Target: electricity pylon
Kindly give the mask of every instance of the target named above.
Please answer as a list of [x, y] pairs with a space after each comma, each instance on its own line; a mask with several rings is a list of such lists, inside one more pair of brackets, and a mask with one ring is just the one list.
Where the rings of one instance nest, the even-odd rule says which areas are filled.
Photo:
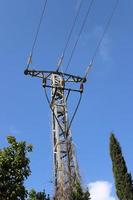
[[[86, 78], [73, 75], [56, 71], [39, 71], [26, 69], [24, 73], [33, 77], [37, 77], [42, 79], [42, 85], [45, 91], [46, 97], [48, 101], [50, 108], [52, 112], [52, 134], [53, 152], [54, 174], [54, 182], [55, 192], [54, 196], [55, 200], [70, 200], [71, 193], [75, 191], [77, 184], [80, 184], [80, 178], [78, 166], [74, 150], [74, 146], [73, 144], [71, 130], [70, 132], [71, 125], [79, 105], [81, 98], [83, 90], [83, 84], [86, 80]], [[71, 92], [75, 92], [79, 93], [79, 101], [73, 116], [69, 123], [67, 105], [69, 97]], [[45, 88], [51, 88], [51, 98], [50, 98]]]

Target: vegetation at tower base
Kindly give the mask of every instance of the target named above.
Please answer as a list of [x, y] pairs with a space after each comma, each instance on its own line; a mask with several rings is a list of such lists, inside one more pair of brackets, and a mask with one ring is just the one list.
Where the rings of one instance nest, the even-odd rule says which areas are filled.
[[71, 200], [88, 200], [92, 199], [90, 198], [90, 194], [87, 188], [86, 191], [83, 191], [83, 190], [80, 184], [78, 183], [77, 182], [76, 189], [74, 192], [72, 192], [70, 199]]
[[133, 200], [133, 183], [132, 178], [130, 173], [128, 173], [126, 165], [124, 158], [122, 154], [122, 151], [119, 143], [115, 137], [116, 136], [112, 133], [111, 132], [110, 141], [110, 154], [112, 161], [112, 165], [115, 181], [116, 191], [117, 195], [120, 200]]
[[[18, 142], [17, 142], [15, 137], [11, 136], [8, 136], [7, 139], [9, 146], [2, 149], [0, 149], [0, 200], [50, 200], [50, 196], [46, 195], [45, 191], [41, 192], [36, 192], [35, 190], [31, 190], [29, 193], [26, 189], [24, 185], [24, 182], [28, 177], [31, 173], [29, 165], [30, 161], [28, 157], [28, 153], [32, 151], [32, 145], [27, 145], [26, 141]], [[80, 185], [81, 184], [76, 184], [75, 189], [70, 196], [70, 200], [90, 200], [90, 195], [88, 190], [84, 191]]]
[[30, 190], [29, 194], [24, 185], [24, 182], [28, 177], [31, 173], [30, 168], [29, 166], [30, 162], [29, 158], [27, 157], [28, 153], [32, 151], [32, 145], [27, 145], [26, 141], [18, 142], [17, 142], [15, 137], [11, 136], [8, 136], [7, 139], [9, 146], [0, 150], [0, 200], [50, 200], [49, 194], [46, 198], [46, 196], [45, 191], [41, 192], [37, 192], [34, 190]]
[[29, 159], [27, 156], [28, 152], [30, 152], [32, 151], [32, 147], [31, 145], [27, 145], [26, 142], [17, 142], [15, 138], [16, 137], [8, 136], [7, 139], [9, 146], [0, 150], [0, 199], [3, 200], [24, 200], [27, 196], [27, 191], [24, 186], [24, 181], [27, 179], [31, 172], [29, 166]]
[[46, 198], [46, 196], [45, 191], [41, 192], [37, 192], [33, 189], [29, 192], [29, 196], [28, 200], [50, 200], [49, 194]]

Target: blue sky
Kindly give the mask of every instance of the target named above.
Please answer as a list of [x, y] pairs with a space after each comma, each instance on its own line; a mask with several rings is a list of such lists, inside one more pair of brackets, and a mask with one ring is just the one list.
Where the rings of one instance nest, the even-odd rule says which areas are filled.
[[[130, 172], [133, 172], [132, 157], [133, 125], [132, 121], [133, 117], [133, 108], [132, 104], [133, 100], [133, 69], [132, 65], [133, 39], [132, 40], [133, 30], [132, 22], [133, 14], [133, 2], [130, 0], [120, 0], [118, 7], [109, 29], [100, 48], [93, 67], [86, 84], [84, 94], [81, 105], [73, 125], [72, 130], [82, 177], [84, 184], [99, 181], [107, 181], [113, 184], [113, 179], [108, 145], [110, 132], [114, 131], [121, 144], [126, 161]], [[0, 60], [1, 64], [0, 83], [0, 134], [0, 147], [4, 147], [6, 144], [5, 136], [12, 134], [19, 140], [25, 140], [34, 145], [34, 152], [30, 155], [32, 174], [26, 184], [28, 188], [35, 188], [38, 190], [45, 188], [48, 192], [52, 193], [52, 185], [50, 182], [52, 178], [52, 157], [51, 134], [51, 115], [39, 80], [25, 77], [23, 73], [34, 37], [36, 29], [42, 9], [43, 4], [43, 0], [36, 1], [0, 0]], [[33, 66], [37, 69], [55, 69], [60, 54], [73, 19], [76, 13], [79, 4], [79, 0], [61, 0], [55, 1], [49, 0], [45, 20], [43, 21], [33, 59]], [[68, 71], [80, 75], [84, 75], [86, 68], [90, 62], [98, 41], [113, 7], [115, 0], [100, 0], [102, 1], [95, 0], [94, 4]], [[82, 9], [80, 18], [74, 31], [72, 39], [64, 61], [65, 66], [79, 29], [80, 27], [89, 2], [89, 0], [84, 2]]]

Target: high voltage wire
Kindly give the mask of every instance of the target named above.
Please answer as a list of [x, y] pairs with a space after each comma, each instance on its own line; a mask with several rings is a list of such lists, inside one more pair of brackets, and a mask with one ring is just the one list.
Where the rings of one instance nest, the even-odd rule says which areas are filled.
[[62, 54], [58, 63], [58, 67], [57, 70], [59, 70], [59, 68], [60, 68], [64, 58], [67, 48], [70, 42], [71, 37], [74, 29], [79, 16], [83, 2], [83, 0], [81, 0], [80, 3], [77, 13], [75, 17], [72, 25], [70, 29], [69, 34], [64, 47]]
[[[68, 61], [67, 65], [65, 69], [65, 73], [67, 71], [74, 55], [75, 51], [79, 41], [80, 37], [82, 33], [87, 20], [94, 2], [96, 0], [91, 0], [87, 11], [82, 24], [75, 43]], [[59, 61], [57, 71], [59, 70], [64, 58], [67, 49], [70, 42], [71, 37], [77, 21], [80, 13], [83, 2], [83, 0], [81, 0], [80, 3], [77, 13], [75, 17], [72, 25], [67, 39], [65, 45], [63, 49], [62, 55]], [[108, 20], [102, 35], [99, 41], [98, 42], [95, 50], [91, 60], [91, 67], [94, 62], [99, 49], [107, 31], [109, 27], [115, 12], [119, 2], [119, 0], [116, 0], [116, 2], [113, 9], [111, 14]], [[43, 19], [45, 14], [48, 0], [45, 0], [42, 12], [37, 29], [33, 43], [30, 54], [27, 66], [27, 70], [29, 67], [29, 66], [32, 62], [32, 57], [34, 52], [35, 46], [36, 45], [39, 33], [42, 22]]]
[[[32, 57], [37, 40], [43, 18], [46, 10], [47, 0], [45, 2], [40, 20], [38, 25], [37, 30], [31, 51], [31, 53], [27, 68], [24, 73], [26, 75], [30, 75], [34, 77], [42, 78], [43, 82], [43, 86], [45, 93], [45, 95], [53, 115], [52, 120], [52, 128], [53, 148], [54, 174], [55, 198], [60, 199], [69, 199], [69, 193], [75, 189], [75, 183], [80, 184], [80, 178], [78, 169], [76, 163], [76, 159], [74, 154], [71, 134], [70, 129], [71, 127], [80, 105], [82, 97], [84, 84], [86, 81], [87, 76], [91, 68], [97, 54], [99, 48], [102, 42], [110, 24], [116, 9], [119, 0], [117, 0], [110, 17], [106, 25], [102, 35], [97, 45], [94, 53], [92, 59], [92, 61], [84, 77], [79, 77], [74, 75], [62, 73], [58, 71], [61, 64], [58, 65], [57, 71], [44, 71], [28, 70]], [[69, 123], [67, 115], [67, 104], [69, 95], [71, 91], [79, 92], [79, 98], [75, 110]], [[84, 18], [76, 41], [73, 48], [67, 65], [65, 71], [66, 72], [70, 64], [81, 35], [91, 10], [94, 0], [90, 0], [90, 3]], [[61, 61], [61, 63], [63, 59], [71, 38], [72, 33], [79, 15], [82, 3], [82, 0], [79, 7], [76, 17], [72, 26], [67, 40], [63, 51], [63, 55]], [[79, 83], [81, 88], [77, 89], [70, 87], [70, 83]], [[47, 93], [47, 88], [51, 88], [52, 99], [50, 99]], [[66, 85], [68, 84], [69, 88]], [[62, 172], [60, 175], [60, 171]]]
[[93, 4], [94, 2], [94, 0], [91, 0], [91, 1], [88, 8], [87, 12], [85, 16], [80, 30], [78, 34], [78, 36], [73, 48], [69, 59], [66, 67], [65, 72], [67, 71], [69, 66], [71, 62], [75, 51], [78, 43], [81, 35], [83, 31], [85, 25], [89, 15]]
[[120, 0], [116, 0], [116, 2], [113, 8], [111, 15], [110, 15], [108, 20], [106, 24], [103, 32], [100, 39], [97, 44], [96, 48], [92, 57], [91, 62], [89, 66], [90, 67], [87, 67], [86, 73], [85, 76], [86, 79], [90, 71], [93, 66], [93, 64], [95, 60], [96, 56], [101, 45], [106, 33], [107, 33], [107, 31], [111, 23], [113, 17], [117, 8], [119, 1]]
[[[117, 8], [119, 1], [120, 0], [116, 0], [116, 2], [114, 6], [111, 14], [108, 20], [102, 35], [97, 45], [94, 53], [92, 59], [91, 63], [87, 69], [84, 79], [85, 77], [86, 79], [91, 69], [93, 64], [99, 48], [100, 48], [100, 46], [109, 27], [111, 23], [113, 17]], [[85, 25], [86, 21], [88, 16], [93, 3], [93, 1], [91, 1], [90, 6], [88, 10], [87, 14], [82, 25], [80, 32], [79, 37], [76, 42], [71, 55], [70, 59], [67, 66], [66, 70], [66, 72], [69, 65], [69, 62], [71, 62], [71, 60], [73, 56], [75, 50], [81, 34]], [[71, 120], [68, 130], [69, 130], [73, 121], [78, 110], [79, 106], [81, 102], [82, 97], [82, 93], [80, 93], [80, 98], [78, 104]]]
[[42, 22], [45, 12], [47, 4], [47, 0], [45, 0], [44, 6], [42, 12], [39, 23], [37, 29], [37, 30], [33, 44], [32, 48], [31, 53], [33, 53], [37, 40], [40, 29]]
[[113, 17], [117, 8], [119, 1], [120, 0], [116, 0], [116, 2], [114, 6], [111, 14], [105, 26], [105, 28], [103, 32], [99, 41], [98, 42], [95, 50], [91, 60], [91, 64], [95, 63], [94, 62], [99, 49], [105, 36], [105, 34], [106, 34], [111, 23]]
[[45, 0], [43, 8], [39, 22], [36, 33], [34, 39], [30, 54], [30, 56], [28, 62], [27, 68], [28, 70], [30, 63], [31, 65], [33, 53], [35, 48], [35, 44], [36, 45], [39, 33], [42, 22], [43, 19], [46, 11], [46, 8], [48, 0]]

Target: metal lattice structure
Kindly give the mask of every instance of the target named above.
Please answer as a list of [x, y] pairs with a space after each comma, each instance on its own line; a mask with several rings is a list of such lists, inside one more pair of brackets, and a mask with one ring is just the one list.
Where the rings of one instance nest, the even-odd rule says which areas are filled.
[[[33, 77], [37, 77], [42, 79], [43, 85], [45, 92], [50, 108], [52, 112], [52, 129], [53, 151], [54, 173], [54, 179], [55, 193], [54, 198], [57, 200], [70, 200], [70, 194], [77, 188], [75, 188], [78, 182], [80, 185], [80, 178], [78, 166], [74, 150], [74, 146], [72, 140], [72, 135], [70, 130], [71, 126], [75, 113], [74, 114], [70, 123], [68, 118], [67, 103], [71, 92], [78, 92], [80, 97], [79, 100], [80, 102], [83, 90], [83, 84], [87, 79], [77, 76], [56, 71], [43, 71], [29, 70], [25, 70], [25, 75], [30, 75]], [[51, 99], [47, 93], [47, 88], [51, 88]]]

